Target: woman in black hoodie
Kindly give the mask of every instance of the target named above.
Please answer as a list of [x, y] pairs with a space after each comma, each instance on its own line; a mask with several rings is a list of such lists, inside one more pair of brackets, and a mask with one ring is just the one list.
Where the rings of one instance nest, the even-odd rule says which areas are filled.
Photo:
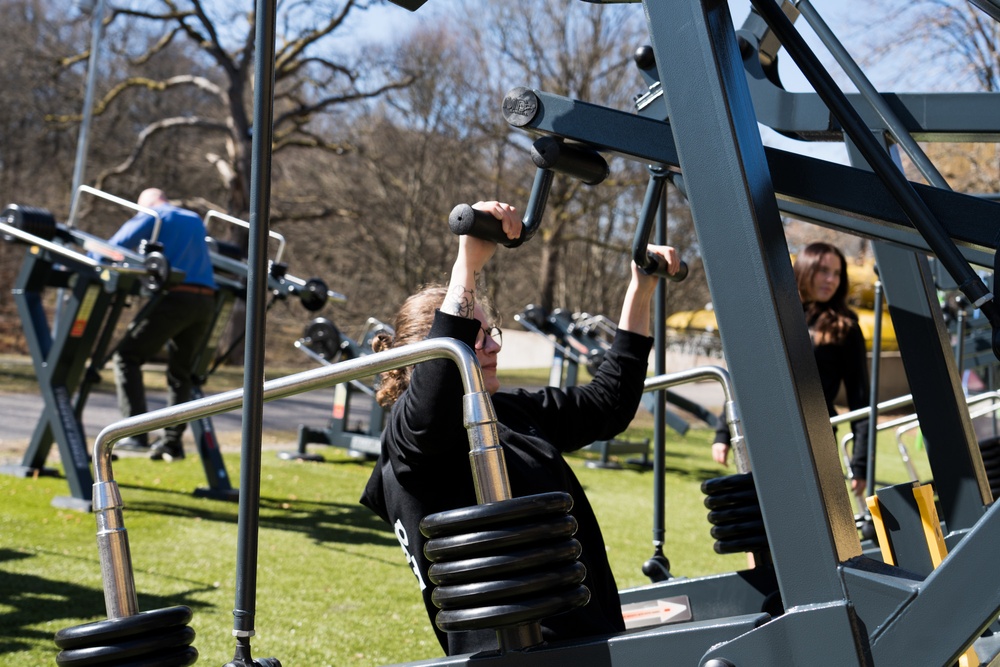
[[[496, 250], [496, 243], [462, 235], [448, 286], [426, 287], [403, 303], [394, 324], [395, 337], [383, 334], [372, 343], [376, 352], [431, 337], [453, 337], [474, 348], [497, 417], [499, 439], [503, 447], [513, 497], [557, 491], [569, 493], [574, 501], [572, 513], [580, 526], [575, 536], [584, 549], [579, 560], [588, 568], [584, 583], [592, 593], [588, 605], [541, 621], [543, 639], [560, 640], [624, 631], [624, 625], [617, 590], [598, 523], [581, 486], [562, 454], [620, 434], [634, 418], [642, 392], [652, 340], [649, 336], [650, 300], [658, 280], [632, 267], [632, 278], [626, 293], [615, 339], [591, 383], [563, 390], [551, 387], [538, 391], [499, 392], [495, 361], [503, 340], [476, 294], [477, 277]], [[434, 587], [426, 575], [430, 564], [422, 553], [425, 540], [418, 527], [422, 518], [432, 513], [472, 506], [477, 503], [469, 461], [469, 445], [462, 414], [463, 387], [457, 367], [447, 360], [435, 360], [383, 374], [377, 398], [384, 407], [393, 406], [382, 435], [382, 452], [360, 501], [392, 526], [416, 577], [432, 624], [437, 610], [430, 598]], [[495, 631], [443, 632], [434, 626], [440, 643], [448, 655], [498, 650]], [[493, 213], [510, 239], [520, 235], [521, 223], [513, 206], [493, 201], [476, 203], [475, 208]], [[672, 247], [650, 245], [650, 251], [663, 258], [671, 275], [680, 268], [680, 260]]]

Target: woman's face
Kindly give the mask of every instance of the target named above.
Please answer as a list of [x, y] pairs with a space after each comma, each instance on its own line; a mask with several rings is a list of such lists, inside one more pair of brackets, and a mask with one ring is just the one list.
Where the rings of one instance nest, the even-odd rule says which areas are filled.
[[809, 301], [824, 303], [830, 300], [840, 286], [841, 278], [841, 263], [839, 257], [834, 253], [828, 252], [822, 256], [812, 277], [810, 288], [811, 294], [805, 295]]
[[[476, 356], [481, 368], [485, 389], [490, 396], [500, 389], [500, 383], [497, 377], [497, 355], [501, 348], [500, 344], [484, 332], [481, 332], [477, 338], [475, 349]], [[481, 328], [488, 330], [491, 326], [485, 312], [480, 306], [476, 305], [474, 313], [475, 317], [479, 322]]]

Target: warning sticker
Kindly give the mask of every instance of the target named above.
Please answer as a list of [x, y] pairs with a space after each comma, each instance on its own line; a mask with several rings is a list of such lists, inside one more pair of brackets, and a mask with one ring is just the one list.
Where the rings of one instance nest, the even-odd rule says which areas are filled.
[[98, 294], [99, 287], [95, 285], [87, 289], [78, 311], [70, 332], [70, 337], [77, 338], [82, 336], [88, 322], [91, 317]]
[[692, 620], [689, 599], [686, 595], [627, 604], [622, 606], [623, 615], [627, 630], [644, 627]]

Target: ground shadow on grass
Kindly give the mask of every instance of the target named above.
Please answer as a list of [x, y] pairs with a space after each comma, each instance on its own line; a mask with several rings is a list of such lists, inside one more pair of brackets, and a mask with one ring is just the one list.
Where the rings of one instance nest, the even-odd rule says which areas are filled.
[[[700, 482], [736, 473], [733, 467], [726, 471], [722, 471], [715, 465], [708, 467], [690, 464], [690, 457], [687, 453], [679, 452], [672, 452], [668, 450], [664, 454], [663, 475], [685, 479], [691, 479]], [[619, 467], [610, 467], [604, 468], [608, 474], [623, 473], [644, 474], [653, 472], [653, 460], [651, 451], [648, 462], [639, 462], [633, 458], [621, 456], [613, 456], [608, 460], [612, 463], [618, 463]], [[574, 454], [571, 458], [583, 462], [598, 462], [600, 458], [581, 454]], [[671, 465], [671, 459], [683, 461], [683, 464]], [[706, 465], [711, 459], [711, 453], [706, 452]], [[592, 469], [601, 469], [598, 465]]]
[[[396, 545], [397, 541], [389, 526], [369, 510], [358, 503], [343, 503], [281, 498], [261, 497], [259, 501], [260, 513], [260, 528], [300, 532], [319, 543], [386, 545]], [[238, 504], [219, 500], [211, 509], [201, 506], [186, 505], [182, 500], [170, 502], [169, 495], [189, 496], [179, 491], [122, 486], [142, 491], [162, 499], [149, 500], [141, 498], [127, 500], [125, 519], [127, 527], [129, 514], [148, 513], [167, 516], [185, 517], [234, 525], [238, 516]]]
[[[0, 642], [0, 655], [16, 651], [31, 650], [40, 642], [52, 642], [54, 664], [57, 651], [54, 641], [54, 634], [29, 627], [48, 622], [55, 622], [59, 629], [78, 625], [81, 618], [99, 620], [107, 618], [103, 589], [83, 586], [58, 579], [57, 572], [53, 578], [10, 572], [3, 567], [3, 563], [38, 556], [0, 548]], [[204, 588], [173, 594], [168, 599], [153, 595], [139, 595], [139, 610], [150, 610], [182, 605], [195, 609], [206, 605], [190, 598], [195, 594], [203, 592]], [[58, 624], [59, 619], [69, 619], [64, 627]]]

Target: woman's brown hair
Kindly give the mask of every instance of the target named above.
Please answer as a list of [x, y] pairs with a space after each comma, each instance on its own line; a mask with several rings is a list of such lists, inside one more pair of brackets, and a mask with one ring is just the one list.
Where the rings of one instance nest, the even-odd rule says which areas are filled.
[[[430, 330], [435, 312], [441, 305], [447, 292], [446, 285], [429, 285], [407, 298], [398, 311], [393, 324], [395, 335], [383, 332], [376, 335], [372, 342], [373, 352], [380, 352], [425, 339]], [[409, 384], [412, 365], [382, 373], [376, 396], [377, 403], [385, 409], [393, 405]]]
[[[824, 242], [816, 242], [807, 246], [797, 255], [794, 265], [794, 273], [800, 297], [803, 303], [807, 322], [814, 344], [839, 344], [843, 342], [852, 326], [857, 322], [857, 315], [848, 306], [846, 301], [849, 287], [848, 282], [846, 259], [839, 249], [832, 245]], [[810, 293], [814, 277], [823, 258], [829, 254], [835, 255], [839, 260], [841, 272], [839, 285], [830, 299], [824, 303], [806, 300], [806, 295]]]

